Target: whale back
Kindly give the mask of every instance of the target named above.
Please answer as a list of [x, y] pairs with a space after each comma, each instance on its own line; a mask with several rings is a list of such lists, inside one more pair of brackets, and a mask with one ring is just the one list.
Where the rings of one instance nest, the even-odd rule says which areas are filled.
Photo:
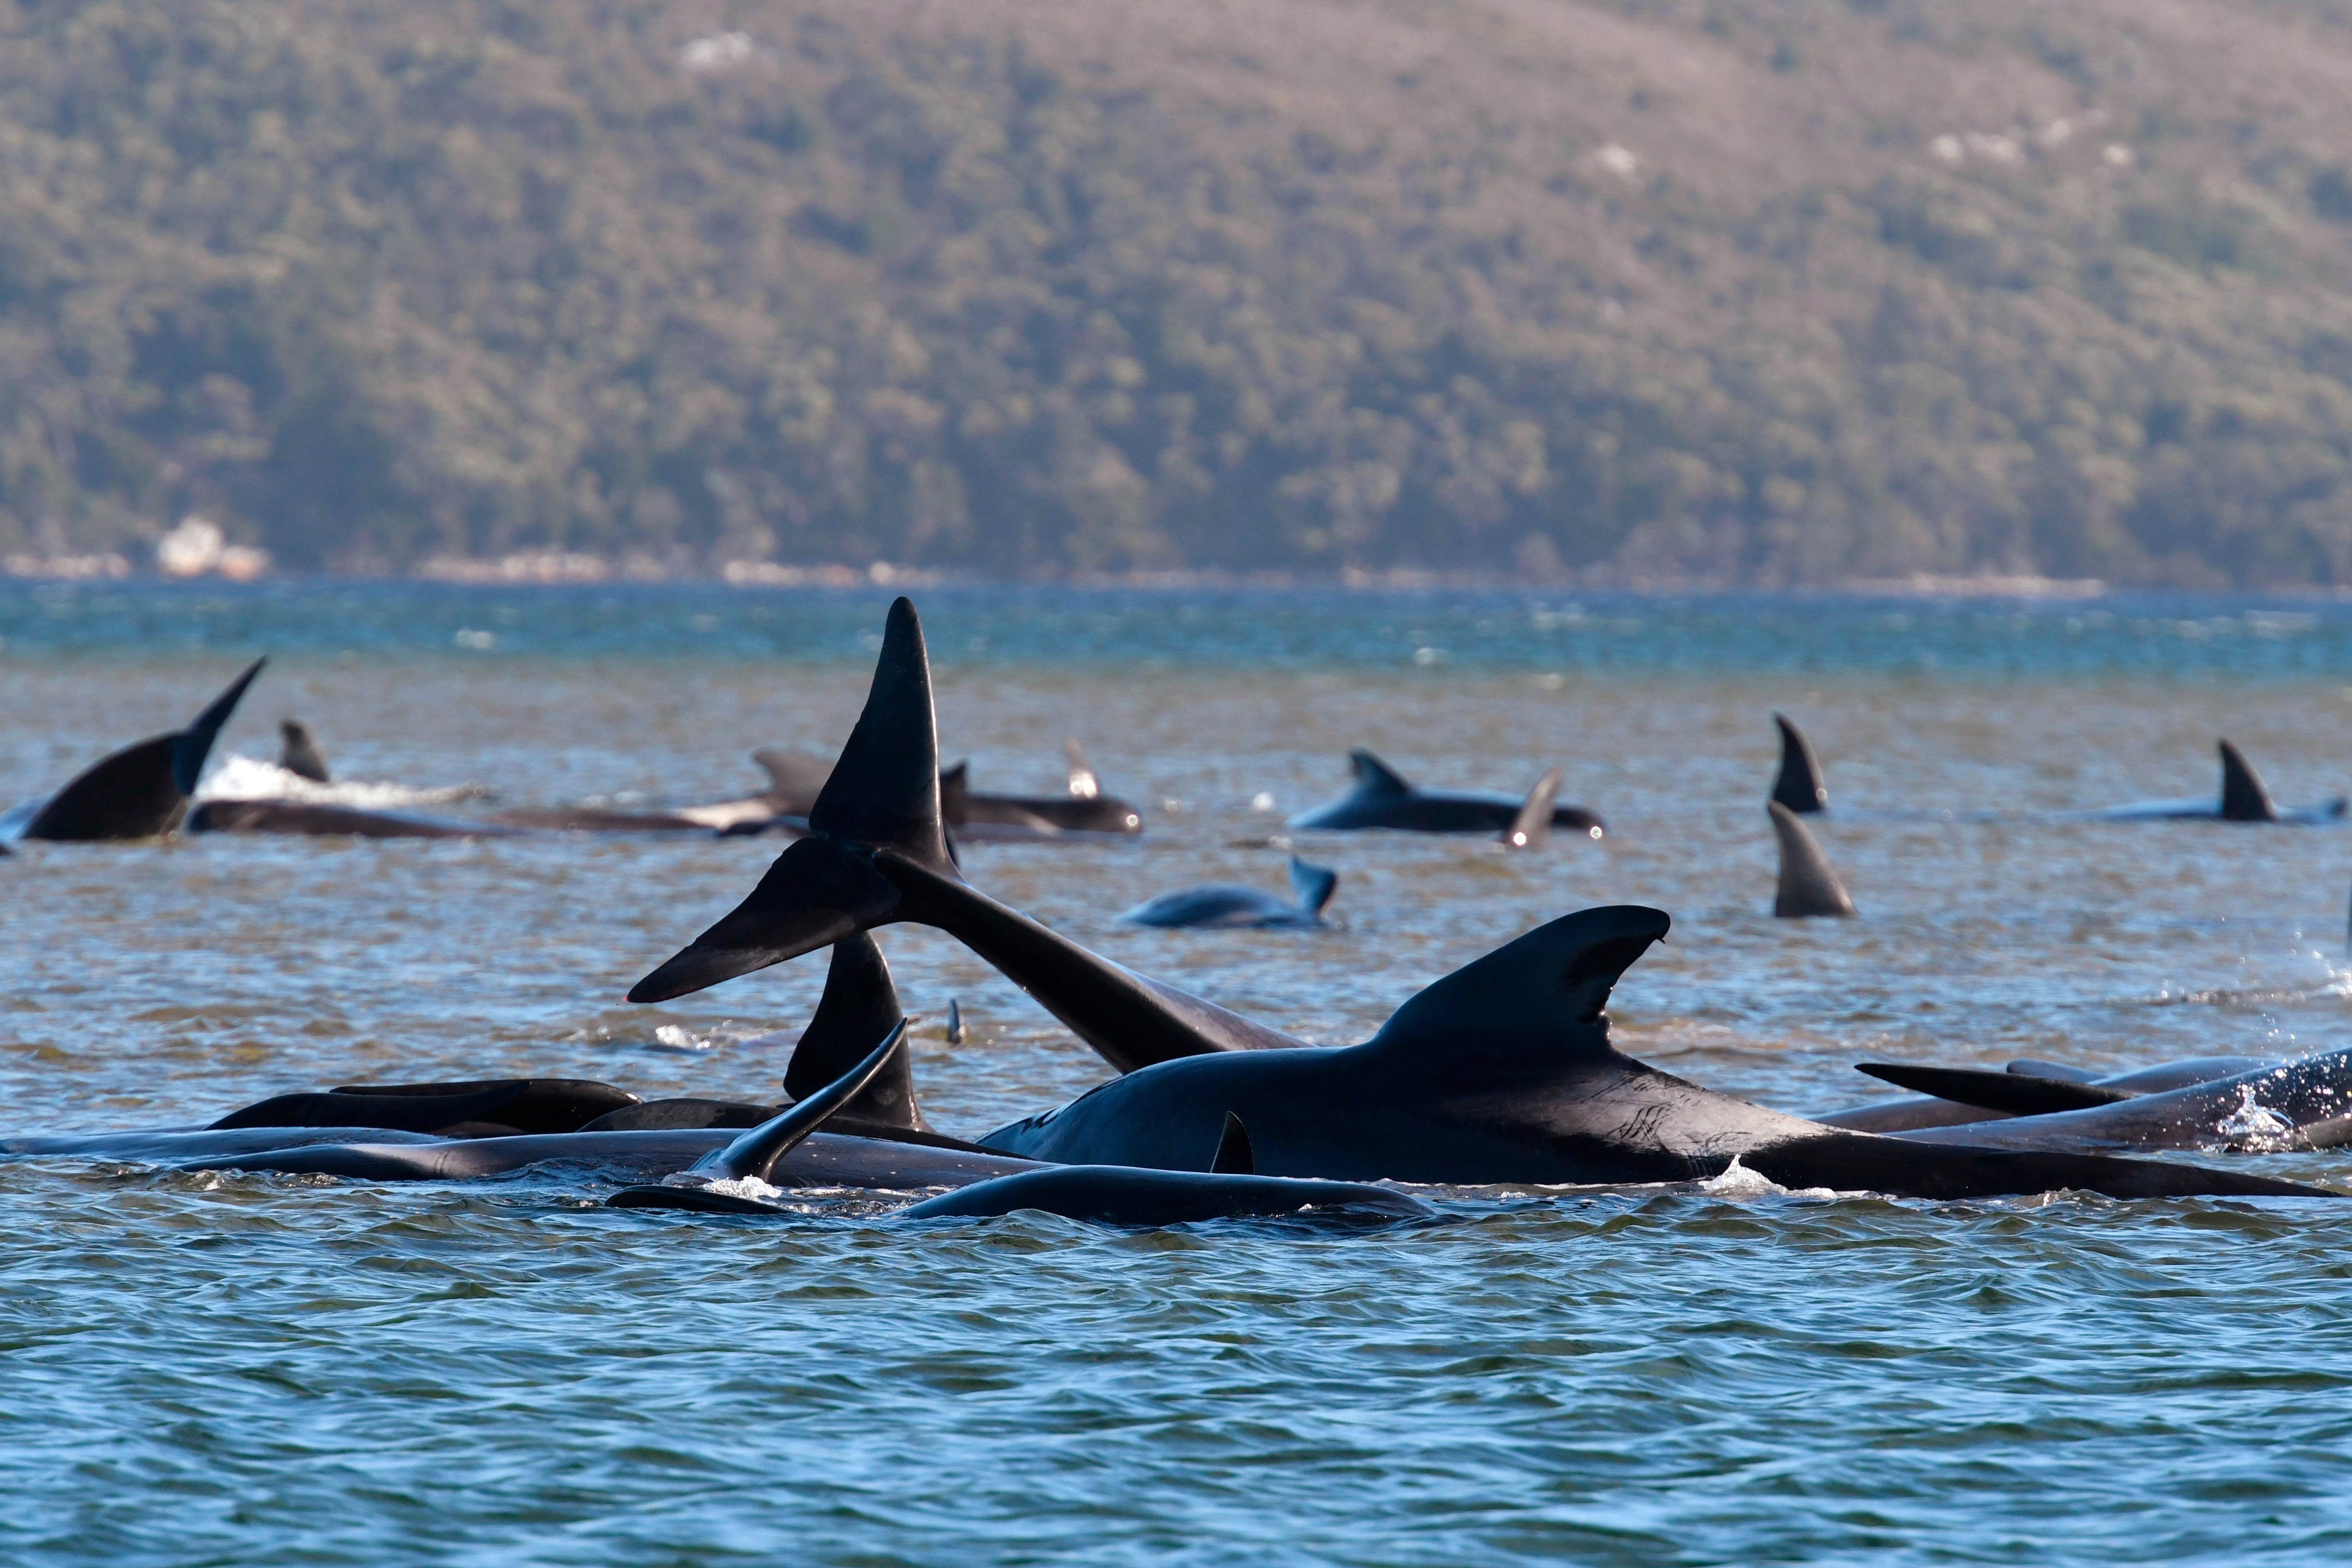
[[[903, 1013], [887, 965], [872, 938], [861, 931], [835, 942], [826, 984], [815, 1013], [800, 1037], [782, 1080], [785, 1091], [795, 1102], [808, 1099], [851, 1069], [872, 1047], [872, 1042], [890, 1033]], [[853, 1120], [928, 1131], [915, 1097], [909, 1047], [902, 1034], [898, 1047], [864, 1089], [839, 1109], [841, 1116]]]
[[1781, 918], [1853, 918], [1858, 911], [1818, 843], [1797, 816], [1776, 799], [1767, 805], [1779, 844], [1780, 866], [1773, 915]]
[[69, 782], [46, 803], [24, 830], [27, 838], [70, 841], [93, 841], [148, 837], [168, 833], [180, 824], [216, 736], [267, 660], [256, 660], [184, 730], [142, 742], [102, 759]]
[[1349, 765], [1359, 794], [1381, 798], [1402, 798], [1413, 794], [1412, 786], [1391, 767], [1368, 750], [1357, 747], [1349, 752]]
[[2258, 775], [2235, 747], [2225, 739], [2218, 742], [2222, 774], [2220, 816], [2222, 820], [2239, 822], [2267, 822], [2276, 820], [2276, 809]]
[[1780, 732], [1782, 749], [1781, 761], [1769, 798], [1794, 813], [1810, 814], [1824, 810], [1827, 804], [1827, 794], [1816, 755], [1803, 733], [1786, 717], [1776, 712], [1771, 716]]

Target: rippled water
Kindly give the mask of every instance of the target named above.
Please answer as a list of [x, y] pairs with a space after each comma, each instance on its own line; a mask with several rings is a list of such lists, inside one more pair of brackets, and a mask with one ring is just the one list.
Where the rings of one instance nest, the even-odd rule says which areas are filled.
[[[2340, 1561], [2352, 1547], [2352, 1315], [2344, 1308], [2352, 1218], [2314, 1203], [2036, 1201], [1981, 1205], [1458, 1193], [1439, 1225], [1362, 1233], [1254, 1222], [1125, 1234], [1043, 1218], [902, 1227], [869, 1201], [784, 1224], [604, 1212], [585, 1176], [383, 1188], [47, 1160], [0, 1164], [0, 1561], [33, 1563], [1197, 1563]], [[1594, 901], [1654, 902], [1677, 925], [1616, 992], [1620, 1043], [1668, 1068], [1797, 1111], [1876, 1093], [1849, 1065], [1874, 1056], [1992, 1065], [2025, 1054], [2095, 1066], [2352, 1045], [2345, 947], [2352, 831], [2065, 821], [2051, 812], [2214, 790], [2213, 737], [2234, 739], [2290, 805], [2352, 789], [2352, 606], [2158, 598], [2067, 605], [1304, 594], [1164, 595], [962, 589], [919, 594], [939, 664], [942, 739], [985, 788], [1051, 790], [1066, 733], [1151, 823], [1130, 847], [971, 847], [972, 879], [1102, 952], [1318, 1040], [1359, 1039], [1418, 986], [1538, 921]], [[749, 889], [776, 846], [694, 838], [354, 843], [209, 837], [159, 847], [25, 846], [0, 868], [0, 1132], [194, 1122], [276, 1090], [358, 1080], [560, 1071], [654, 1092], [772, 1093], [783, 1061], [749, 1038], [804, 1021], [823, 971], [808, 959], [656, 1009], [621, 994]], [[348, 777], [493, 789], [501, 804], [713, 800], [756, 788], [755, 745], [835, 746], [857, 710], [885, 595], [664, 589], [506, 591], [289, 583], [240, 590], [0, 586], [0, 805], [50, 787], [111, 745], [183, 722], [246, 657], [275, 654], [222, 749], [268, 758], [278, 717], [300, 715]], [[1191, 880], [1282, 881], [1281, 818], [1340, 791], [1355, 743], [1428, 783], [1521, 789], [1553, 762], [1612, 833], [1517, 858], [1461, 840], [1300, 835], [1342, 878], [1328, 933], [1131, 931], [1115, 912]], [[917, 1079], [934, 1122], [968, 1136], [1071, 1095], [1103, 1071], [1056, 1024], [946, 938], [898, 927], [881, 938], [918, 1026]], [[1825, 761], [1835, 814], [1819, 831], [1866, 917], [1856, 923], [1772, 921], [1766, 817], [1776, 707], [1806, 724]], [[2352, 1190], [2352, 1154], [2247, 1162]], [[953, 995], [975, 1027], [950, 1047], [939, 1022]]]

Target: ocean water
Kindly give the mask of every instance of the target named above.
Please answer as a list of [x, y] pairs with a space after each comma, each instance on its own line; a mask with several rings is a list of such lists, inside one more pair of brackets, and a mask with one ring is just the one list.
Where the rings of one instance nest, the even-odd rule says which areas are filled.
[[[30, 1563], [1201, 1563], [2342, 1562], [2352, 1543], [2352, 1215], [2323, 1202], [1888, 1199], [1446, 1191], [1439, 1223], [1372, 1230], [1264, 1221], [1123, 1232], [1044, 1217], [906, 1226], [882, 1200], [816, 1196], [789, 1223], [604, 1211], [595, 1177], [556, 1171], [469, 1185], [374, 1185], [47, 1158], [0, 1163], [0, 1562]], [[1676, 921], [1612, 1001], [1621, 1047], [1664, 1068], [1789, 1110], [1821, 1110], [1886, 1093], [1851, 1065], [1872, 1058], [1992, 1066], [2025, 1055], [2106, 1068], [2216, 1052], [2288, 1053], [2352, 1045], [2352, 829], [2083, 821], [2064, 812], [2216, 789], [2215, 737], [2237, 742], [2289, 805], [2352, 791], [2352, 606], [2325, 601], [2130, 597], [2054, 604], [1490, 594], [1158, 593], [967, 587], [918, 592], [938, 670], [942, 743], [984, 789], [1055, 790], [1066, 735], [1150, 824], [1132, 845], [969, 847], [975, 883], [1114, 958], [1318, 1041], [1361, 1039], [1418, 987], [1540, 921], [1594, 902], [1654, 903]], [[774, 842], [619, 837], [375, 843], [212, 837], [142, 847], [24, 845], [0, 869], [0, 1134], [201, 1122], [266, 1094], [344, 1082], [562, 1072], [656, 1093], [772, 1096], [784, 1061], [758, 1037], [804, 1023], [824, 977], [813, 957], [656, 1008], [627, 1005], [625, 989], [750, 889]], [[698, 802], [754, 791], [756, 746], [836, 747], [861, 701], [887, 593], [278, 583], [243, 587], [0, 584], [0, 805], [41, 793], [113, 746], [181, 724], [250, 657], [273, 657], [215, 756], [273, 757], [279, 717], [310, 722], [341, 777], [421, 789], [481, 784], [499, 805]], [[916, 1025], [917, 1084], [935, 1124], [971, 1136], [1078, 1093], [1107, 1070], [1044, 1012], [942, 935], [901, 926], [880, 936]], [[1428, 784], [1521, 790], [1553, 763], [1610, 833], [1516, 856], [1468, 840], [1286, 833], [1286, 816], [1343, 791], [1352, 745]], [[1773, 710], [1802, 722], [1824, 759], [1833, 809], [1817, 831], [1864, 915], [1853, 923], [1771, 921]], [[1213, 879], [1282, 887], [1285, 841], [1341, 876], [1326, 932], [1143, 931], [1114, 917], [1152, 893]], [[2224, 1159], [2352, 1192], [2352, 1152]], [[973, 1027], [953, 1047], [941, 1026], [952, 996]]]

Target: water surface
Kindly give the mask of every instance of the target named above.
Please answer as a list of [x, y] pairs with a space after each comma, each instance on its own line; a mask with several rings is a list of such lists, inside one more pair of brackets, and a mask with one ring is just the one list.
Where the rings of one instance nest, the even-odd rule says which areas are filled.
[[[2352, 1544], [2350, 1217], [2312, 1203], [2031, 1201], [1957, 1205], [1658, 1194], [1447, 1194], [1441, 1225], [1360, 1234], [1266, 1222], [1125, 1234], [1041, 1217], [903, 1228], [877, 1204], [824, 1204], [793, 1225], [602, 1212], [594, 1181], [555, 1173], [468, 1186], [374, 1186], [48, 1160], [0, 1165], [0, 1558], [23, 1563], [1205, 1563], [2335, 1561]], [[1850, 1064], [1874, 1057], [1993, 1065], [2026, 1054], [2091, 1066], [2352, 1045], [2344, 952], [2352, 831], [2082, 822], [2053, 813], [2215, 789], [2214, 737], [2238, 742], [2286, 804], [2352, 790], [2352, 606], [2164, 597], [2042, 605], [1776, 598], [950, 589], [919, 594], [938, 666], [942, 742], [985, 789], [1054, 789], [1066, 733], [1151, 824], [1132, 846], [971, 847], [977, 884], [1119, 960], [1319, 1041], [1360, 1039], [1417, 987], [1538, 922], [1593, 902], [1655, 903], [1677, 923], [1616, 993], [1620, 1044], [1669, 1069], [1800, 1112], [1879, 1093]], [[625, 988], [749, 890], [773, 843], [611, 838], [378, 844], [207, 838], [149, 847], [26, 846], [0, 868], [0, 1099], [8, 1132], [196, 1122], [274, 1091], [371, 1079], [565, 1072], [658, 1092], [772, 1095], [783, 1060], [753, 1037], [805, 1022], [824, 971], [810, 958], [656, 1009], [627, 1006]], [[861, 701], [886, 594], [277, 584], [247, 588], [0, 584], [0, 805], [48, 788], [111, 746], [182, 723], [247, 658], [273, 655], [222, 751], [269, 757], [279, 716], [306, 718], [345, 776], [492, 788], [501, 803], [709, 801], [757, 788], [754, 746], [837, 746]], [[1133, 931], [1112, 916], [1151, 894], [1206, 879], [1283, 885], [1282, 818], [1340, 791], [1353, 744], [1431, 784], [1521, 789], [1554, 763], [1611, 834], [1516, 857], [1465, 840], [1297, 835], [1341, 879], [1332, 931], [1259, 935]], [[881, 938], [917, 1025], [918, 1086], [937, 1125], [970, 1136], [1079, 1092], [1105, 1069], [1047, 1016], [946, 938], [898, 927]], [[1773, 710], [1809, 727], [1833, 793], [1820, 835], [1866, 917], [1850, 923], [1770, 921]], [[2352, 1157], [2312, 1154], [2249, 1163], [2352, 1190]], [[940, 1024], [954, 996], [975, 1026], [951, 1047]]]

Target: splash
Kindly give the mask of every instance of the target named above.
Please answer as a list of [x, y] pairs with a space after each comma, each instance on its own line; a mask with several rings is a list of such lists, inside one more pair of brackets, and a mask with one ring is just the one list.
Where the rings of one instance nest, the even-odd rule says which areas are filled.
[[2294, 1149], [2301, 1143], [2293, 1122], [2257, 1101], [2252, 1085], [2241, 1085], [2242, 1105], [2217, 1124], [2217, 1131], [2231, 1149], [2249, 1152], [2276, 1152]]
[[321, 784], [298, 775], [268, 761], [232, 753], [204, 782], [197, 793], [197, 800], [278, 800], [377, 809], [445, 803], [487, 796], [489, 792], [480, 784], [427, 787], [415, 787], [386, 783], [339, 782]]
[[1833, 1189], [1822, 1187], [1790, 1189], [1744, 1165], [1740, 1158], [1736, 1155], [1724, 1171], [1697, 1184], [1697, 1191], [1711, 1196], [1732, 1198], [1782, 1196], [1823, 1199], [1845, 1195]]
[[756, 1177], [712, 1178], [689, 1171], [671, 1173], [664, 1177], [662, 1185], [701, 1189], [729, 1196], [763, 1202], [773, 1202], [784, 1195], [784, 1190]]

